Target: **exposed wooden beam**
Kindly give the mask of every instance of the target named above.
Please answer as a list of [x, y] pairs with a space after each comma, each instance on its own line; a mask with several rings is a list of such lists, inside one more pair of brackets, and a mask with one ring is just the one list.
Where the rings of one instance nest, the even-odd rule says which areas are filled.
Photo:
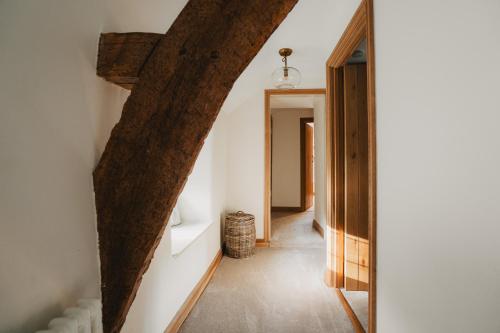
[[223, 102], [236, 80], [298, 0], [257, 0], [241, 1], [219, 0], [190, 0], [165, 35], [162, 35], [145, 62], [126, 102], [119, 122], [114, 128], [101, 158], [94, 172], [94, 182], [100, 250], [104, 329], [106, 333], [119, 332], [137, 292], [143, 275], [148, 267], [165, 228], [171, 212]]
[[111, 82], [130, 90], [138, 80], [141, 71], [146, 61], [161, 38], [164, 34], [150, 33], [133, 32], [129, 33], [105, 33], [101, 34], [99, 42], [97, 62], [97, 75]]

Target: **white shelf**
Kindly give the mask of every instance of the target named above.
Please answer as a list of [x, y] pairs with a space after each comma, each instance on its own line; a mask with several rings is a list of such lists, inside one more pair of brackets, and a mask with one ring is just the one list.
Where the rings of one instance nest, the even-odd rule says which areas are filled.
[[171, 227], [171, 250], [172, 256], [177, 256], [180, 254], [202, 234], [206, 231], [212, 222], [194, 221], [184, 221], [179, 225]]

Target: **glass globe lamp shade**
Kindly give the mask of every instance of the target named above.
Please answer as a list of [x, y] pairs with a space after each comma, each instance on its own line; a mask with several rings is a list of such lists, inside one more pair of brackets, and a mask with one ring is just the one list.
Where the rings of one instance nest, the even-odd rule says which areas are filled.
[[272, 78], [274, 86], [279, 89], [291, 89], [295, 88], [300, 84], [301, 78], [301, 74], [296, 68], [287, 66], [282, 67], [278, 68], [272, 73]]

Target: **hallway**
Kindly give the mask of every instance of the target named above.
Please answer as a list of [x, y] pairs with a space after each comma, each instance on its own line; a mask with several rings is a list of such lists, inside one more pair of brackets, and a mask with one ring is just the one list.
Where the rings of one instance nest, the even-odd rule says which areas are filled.
[[312, 212], [290, 214], [286, 213], [273, 213], [273, 235], [271, 248], [258, 249], [252, 258], [240, 260], [224, 257], [212, 280], [180, 329], [181, 333], [209, 333], [260, 332], [265, 333], [354, 332], [350, 321], [345, 313], [333, 289], [327, 288], [323, 281], [325, 259], [326, 254], [322, 238], [311, 226]]
[[309, 210], [307, 211], [298, 213], [294, 212], [272, 212], [271, 219], [272, 230], [271, 247], [278, 247], [321, 248], [325, 249], [325, 244], [324, 240], [312, 226], [312, 222], [314, 218], [314, 211]]

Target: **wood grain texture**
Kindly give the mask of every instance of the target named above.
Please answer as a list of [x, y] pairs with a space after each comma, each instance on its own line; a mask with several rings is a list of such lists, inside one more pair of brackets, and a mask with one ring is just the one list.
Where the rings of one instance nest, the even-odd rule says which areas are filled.
[[325, 94], [326, 90], [323, 88], [315, 88], [311, 89], [266, 89], [264, 92], [264, 118], [265, 126], [264, 149], [264, 210], [263, 214], [264, 222], [264, 239], [268, 242], [270, 241], [271, 233], [271, 119], [270, 100], [272, 95], [308, 95]]
[[99, 41], [97, 63], [97, 75], [126, 89], [131, 89], [138, 80], [141, 71], [148, 58], [162, 37], [162, 34], [152, 33], [132, 32], [134, 33], [105, 33], [101, 34]]
[[345, 191], [344, 195], [345, 213], [345, 271], [345, 280], [344, 284], [346, 290], [368, 290], [368, 279], [361, 279], [363, 271], [368, 266], [360, 267], [362, 262], [368, 263], [367, 258], [360, 258], [360, 241], [368, 241], [368, 123], [367, 100], [367, 77], [365, 64], [345, 64], [344, 69], [344, 123], [345, 178]]
[[335, 122], [336, 112], [335, 105], [338, 104], [336, 81], [335, 76], [345, 63], [362, 39], [366, 37], [367, 45], [367, 53], [368, 127], [368, 175], [369, 263], [369, 333], [376, 333], [376, 206], [376, 123], [375, 100], [375, 68], [374, 45], [373, 14], [373, 0], [362, 0], [360, 5], [328, 60], [326, 65], [327, 81], [327, 92], [326, 96], [327, 104], [326, 112], [327, 126], [326, 132], [327, 140], [327, 149], [326, 153], [327, 165], [326, 179], [327, 191], [327, 266], [325, 276], [325, 283], [330, 286], [341, 286], [343, 279], [337, 279], [340, 271], [339, 263], [344, 260], [337, 240], [345, 238], [336, 229], [337, 219], [335, 215], [338, 209], [336, 195], [337, 190], [335, 170], [336, 150], [336, 135], [335, 130], [337, 122]]
[[333, 287], [336, 285], [335, 280], [336, 279], [335, 266], [337, 262], [335, 256], [337, 252], [335, 248], [336, 231], [333, 225], [333, 203], [334, 197], [333, 195], [334, 183], [333, 132], [333, 112], [334, 90], [334, 68], [327, 63], [326, 66], [326, 83], [325, 106], [325, 181], [326, 217], [325, 234], [327, 251], [326, 256], [326, 267], [324, 277], [325, 284], [329, 287]]
[[222, 250], [219, 250], [205, 273], [191, 292], [168, 326], [164, 332], [167, 333], [175, 333], [179, 330], [183, 323], [186, 319], [191, 311], [194, 307], [205, 289], [215, 273], [222, 259], [223, 255]]
[[108, 333], [119, 332], [163, 233], [172, 209], [182, 189], [223, 102], [235, 81], [293, 7], [297, 0], [265, 0], [241, 1], [190, 0], [183, 9], [166, 34], [162, 36], [141, 70], [139, 78], [124, 106], [121, 118], [113, 130], [104, 152], [94, 172], [94, 182], [100, 251], [104, 331]]
[[333, 228], [335, 231], [335, 256], [334, 271], [336, 272], [335, 285], [338, 288], [344, 287], [345, 275], [344, 255], [345, 247], [345, 163], [344, 159], [345, 153], [345, 129], [343, 125], [345, 116], [344, 89], [344, 67], [334, 69], [334, 87], [335, 91], [333, 123], [333, 128], [332, 132], [334, 137], [333, 147], [334, 151], [333, 155], [333, 183], [334, 187], [333, 204], [335, 208], [333, 212], [333, 219], [334, 217]]
[[306, 125], [309, 123], [314, 123], [314, 117], [308, 117], [304, 118], [300, 118], [300, 183], [301, 187], [300, 191], [301, 211], [305, 211], [314, 205], [314, 189], [313, 169], [312, 171], [314, 150], [313, 142], [313, 131], [312, 127]]

